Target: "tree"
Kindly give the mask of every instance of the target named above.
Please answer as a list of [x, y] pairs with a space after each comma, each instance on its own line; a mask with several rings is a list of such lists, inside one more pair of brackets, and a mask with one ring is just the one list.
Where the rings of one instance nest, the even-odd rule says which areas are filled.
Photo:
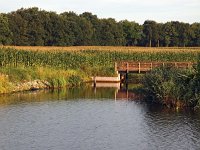
[[183, 22], [179, 23], [179, 27], [177, 28], [179, 37], [179, 46], [186, 47], [184, 46], [188, 45], [189, 41], [189, 33], [190, 25], [187, 23], [181, 23]]
[[168, 22], [164, 24], [156, 22], [152, 20], [146, 20], [143, 25], [139, 25], [138, 23], [125, 20], [118, 22], [114, 19], [110, 18], [106, 19], [100, 19], [95, 15], [89, 12], [85, 12], [79, 15], [73, 12], [66, 12], [59, 14], [55, 12], [50, 12], [39, 9], [36, 7], [26, 9], [22, 8], [16, 11], [6, 14], [0, 14], [0, 44], [6, 45], [9, 44], [15, 45], [46, 46], [57, 46], [96, 45], [100, 45], [104, 46], [108, 45], [119, 46], [123, 45], [132, 46], [138, 45], [145, 46], [158, 46], [200, 46], [200, 23], [195, 23], [191, 24], [174, 21]]
[[9, 27], [8, 17], [7, 19], [6, 15], [2, 14], [0, 14], [0, 45], [6, 45], [11, 44], [12, 41], [11, 36], [12, 38], [12, 33]]
[[170, 42], [170, 46], [177, 46], [175, 47], [179, 46], [179, 34], [177, 30], [179, 27], [179, 22], [177, 21], [172, 21], [171, 24], [171, 35]]
[[68, 40], [64, 38], [66, 38], [65, 31], [65, 25], [64, 21], [59, 15], [54, 12], [50, 12], [49, 15], [49, 19], [48, 26], [46, 30], [47, 30], [49, 35], [50, 35], [48, 42], [48, 45], [53, 46], [66, 46], [66, 45], [65, 41]]
[[122, 26], [118, 25], [114, 19], [110, 18], [108, 19], [101, 19], [100, 28], [100, 44], [103, 46], [109, 46], [113, 45], [114, 46], [123, 45], [123, 44], [125, 40], [123, 31]]
[[200, 23], [193, 23], [190, 27], [190, 42], [189, 46], [200, 46]]
[[148, 20], [144, 22], [143, 27], [143, 32], [145, 36], [145, 38], [144, 36], [146, 45], [147, 46], [151, 47], [152, 45], [156, 46], [157, 41], [158, 43], [158, 38], [159, 34], [158, 36], [157, 23], [154, 21]]
[[21, 15], [19, 13], [15, 12], [12, 12], [8, 14], [9, 24], [10, 29], [13, 35], [12, 37], [12, 41], [13, 45], [18, 45], [16, 46], [25, 45], [23, 46], [29, 45], [28, 41], [27, 28], [27, 21], [23, 19]]
[[166, 22], [168, 23], [163, 24], [162, 29], [163, 43], [162, 41], [163, 45], [164, 46], [168, 47], [170, 45], [171, 37], [172, 29], [171, 31], [172, 27], [171, 29], [171, 23], [170, 22]]
[[124, 35], [126, 41], [126, 45], [131, 46], [138, 45], [139, 41], [140, 39], [141, 41], [142, 35], [142, 28], [138, 23], [132, 22], [127, 21], [129, 20], [123, 20], [125, 21], [120, 21], [119, 24], [121, 25], [123, 29]]
[[91, 23], [92, 34], [93, 32], [90, 45], [100, 45], [100, 40], [99, 38], [101, 33], [100, 32], [100, 20], [96, 17], [98, 16], [91, 14], [93, 13], [87, 12], [85, 12], [79, 16], [84, 18]]
[[44, 16], [40, 10], [36, 7], [32, 7], [34, 8], [22, 9], [18, 10], [17, 13], [19, 13], [23, 19], [27, 22], [26, 31], [28, 33], [26, 33], [28, 37], [28, 41], [29, 45], [34, 46], [43, 46], [44, 44], [44, 31], [45, 33], [43, 25]]
[[65, 20], [68, 24], [69, 29], [73, 35], [73, 36], [75, 40], [74, 39], [74, 44], [72, 45], [91, 45], [92, 41], [91, 43], [93, 33], [92, 26], [92, 24], [83, 17], [78, 16], [78, 15], [73, 12], [66, 12], [61, 14], [65, 19]]

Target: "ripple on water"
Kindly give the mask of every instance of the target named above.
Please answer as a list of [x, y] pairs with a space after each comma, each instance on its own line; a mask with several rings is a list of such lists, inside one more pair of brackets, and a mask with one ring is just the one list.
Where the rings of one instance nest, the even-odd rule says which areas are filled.
[[[36, 102], [32, 101], [23, 103], [14, 103], [10, 105], [0, 105], [0, 149], [5, 150], [14, 150], [18, 149], [23, 150], [41, 149], [62, 150], [68, 149], [73, 150], [122, 150], [133, 150], [131, 149], [147, 150], [164, 149], [169, 150], [186, 149], [197, 150], [200, 146], [200, 119], [199, 115], [181, 112], [179, 113], [153, 110], [147, 105], [133, 101], [121, 100], [116, 101], [111, 98], [97, 99], [80, 99], [66, 99], [61, 97], [62, 101], [47, 95], [47, 99], [51, 97], [50, 101], [46, 100], [42, 101], [42, 100]], [[35, 96], [34, 100], [38, 98]]]

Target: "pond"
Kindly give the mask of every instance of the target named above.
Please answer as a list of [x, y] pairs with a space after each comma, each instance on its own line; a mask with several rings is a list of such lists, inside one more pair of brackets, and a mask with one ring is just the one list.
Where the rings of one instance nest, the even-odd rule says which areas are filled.
[[149, 105], [140, 101], [141, 97], [130, 91], [113, 88], [93, 88], [88, 86], [79, 88], [50, 91], [42, 91], [18, 93], [9, 95], [0, 96], [0, 149], [3, 150], [88, 150], [143, 150], [168, 149], [172, 150], [185, 149], [196, 150], [200, 148], [200, 112], [184, 111], [177, 111]]

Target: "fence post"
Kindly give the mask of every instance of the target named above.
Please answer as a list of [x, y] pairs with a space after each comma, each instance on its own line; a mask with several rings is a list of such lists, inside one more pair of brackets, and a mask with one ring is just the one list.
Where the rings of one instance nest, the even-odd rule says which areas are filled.
[[162, 63], [163, 67], [165, 66], [164, 62]]
[[129, 70], [129, 63], [127, 61], [126, 66], [126, 71], [128, 74]]
[[128, 82], [128, 78], [129, 68], [129, 63], [127, 61], [126, 66], [126, 84]]
[[94, 88], [96, 88], [96, 75], [94, 78]]
[[189, 62], [188, 63], [188, 68], [192, 67], [191, 66]]
[[175, 63], [175, 68], [179, 68], [176, 62]]
[[139, 61], [138, 65], [139, 69], [138, 67], [139, 73], [141, 72], [140, 63]]

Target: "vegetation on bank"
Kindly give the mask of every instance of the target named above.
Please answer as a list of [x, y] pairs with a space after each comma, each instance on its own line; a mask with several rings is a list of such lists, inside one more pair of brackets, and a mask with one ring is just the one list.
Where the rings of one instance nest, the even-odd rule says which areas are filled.
[[17, 87], [19, 91], [23, 90], [23, 86], [21, 90], [19, 87], [20, 84], [25, 84], [31, 81], [38, 80], [40, 80], [48, 83], [47, 89], [48, 88], [58, 88], [75, 86], [79, 85], [85, 81], [89, 80], [88, 76], [83, 72], [76, 70], [69, 70], [57, 69], [55, 68], [53, 69], [45, 67], [18, 67], [13, 67], [9, 66], [5, 67], [1, 67], [0, 70], [0, 93], [9, 93], [15, 91], [17, 91]]
[[8, 13], [0, 13], [0, 45], [36, 46], [84, 46], [88, 45], [105, 46], [110, 46], [108, 45], [117, 46], [137, 46], [170, 47], [178, 46], [182, 47], [187, 46], [200, 46], [200, 23], [196, 23], [190, 24], [177, 21], [171, 21], [164, 23], [158, 23], [152, 20], [147, 20], [141, 25], [133, 21], [123, 20], [119, 22], [112, 18], [104, 19], [100, 19], [95, 15], [89, 12], [85, 12], [79, 15], [73, 12], [65, 12], [58, 14], [55, 12], [42, 10], [36, 7], [25, 9], [24, 8]]
[[115, 76], [114, 62], [121, 61], [186, 61], [197, 62], [197, 56], [199, 52], [199, 48], [167, 48], [166, 50], [162, 48], [148, 48], [134, 47], [130, 48], [124, 47], [62, 47], [15, 47], [17, 48], [9, 47], [0, 47], [0, 72], [1, 76], [0, 85], [1, 86], [0, 93], [5, 93], [6, 91], [10, 91], [15, 87], [16, 83], [31, 81], [36, 79], [48, 81], [51, 85], [51, 87], [61, 87], [66, 85], [71, 86], [76, 85], [89, 80], [91, 76]]
[[185, 107], [199, 107], [200, 105], [200, 62], [198, 62], [198, 65], [192, 69], [184, 69], [186, 70], [167, 67], [164, 67], [158, 68], [149, 73], [147, 73], [144, 77], [143, 82], [146, 94], [148, 95], [148, 101], [163, 104], [169, 107], [178, 107], [176, 108]]
[[64, 69], [64, 70], [71, 69], [79, 70], [96, 75], [114, 73], [114, 67], [113, 69], [114, 62], [121, 61], [187, 61], [196, 62], [198, 53], [200, 53], [200, 48], [177, 49], [177, 51], [172, 48], [167, 50], [161, 48], [156, 49], [136, 48], [129, 49], [123, 48], [120, 49], [113, 47], [109, 50], [104, 50], [104, 47], [94, 47], [95, 49], [83, 50], [79, 50], [79, 46], [76, 51], [76, 47], [72, 50], [66, 50], [58, 49], [44, 50], [41, 48], [34, 50], [29, 50], [29, 47], [26, 48], [26, 50], [20, 50], [20, 46], [18, 49], [1, 47], [0, 50], [0, 66], [4, 67], [7, 66], [17, 67], [20, 66], [26, 67], [35, 66], [39, 66]]

